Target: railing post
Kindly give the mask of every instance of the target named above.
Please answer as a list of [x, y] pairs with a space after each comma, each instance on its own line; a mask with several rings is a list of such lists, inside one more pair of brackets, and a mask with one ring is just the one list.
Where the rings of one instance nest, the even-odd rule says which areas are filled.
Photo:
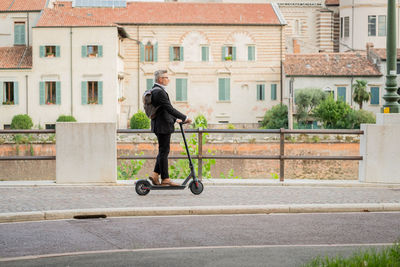
[[199, 127], [198, 132], [198, 179], [201, 180], [202, 178], [202, 145], [203, 141], [202, 143], [203, 128], [201, 127]]
[[284, 138], [284, 133], [285, 129], [283, 128], [281, 128], [280, 131], [280, 181], [283, 182], [284, 180], [284, 168], [285, 164], [284, 159], [284, 143], [285, 145]]

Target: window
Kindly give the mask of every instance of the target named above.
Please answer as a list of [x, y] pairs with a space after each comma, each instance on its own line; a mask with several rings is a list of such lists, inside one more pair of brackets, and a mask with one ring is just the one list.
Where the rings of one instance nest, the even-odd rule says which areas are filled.
[[257, 100], [265, 100], [265, 84], [257, 84], [257, 88], [256, 86], [257, 92]]
[[248, 61], [255, 61], [255, 47], [254, 45], [250, 45], [249, 47], [248, 45]]
[[343, 29], [344, 27], [343, 23], [344, 21], [342, 16], [340, 19], [340, 37], [343, 38]]
[[222, 61], [235, 61], [236, 59], [236, 47], [230, 46], [223, 46], [222, 49]]
[[221, 101], [229, 101], [230, 99], [230, 78], [219, 78], [219, 87], [218, 85], [219, 91], [218, 100]]
[[14, 25], [14, 44], [17, 45], [25, 45], [25, 22], [15, 22]]
[[386, 36], [386, 15], [379, 15], [378, 18], [378, 36]]
[[187, 101], [187, 79], [185, 78], [177, 78], [176, 81], [176, 101]]
[[154, 44], [149, 41], [145, 44], [141, 43], [139, 44], [140, 48], [140, 61], [143, 62], [157, 62], [158, 58], [158, 43], [156, 43]]
[[83, 81], [82, 83], [81, 94], [81, 98], [82, 96], [81, 102], [83, 105], [90, 104], [102, 104], [103, 102], [103, 82], [99, 81]]
[[0, 104], [7, 105], [14, 105], [18, 104], [18, 82], [0, 82]]
[[154, 83], [154, 80], [152, 79], [146, 79], [146, 90], [148, 90], [152, 88]]
[[40, 56], [41, 58], [45, 57], [47, 58], [60, 57], [60, 46], [40, 46]]
[[204, 62], [208, 62], [209, 60], [209, 47], [207, 46], [202, 46], [201, 49], [201, 53], [202, 61]]
[[337, 92], [338, 100], [340, 100], [346, 102], [346, 87], [337, 87]]
[[57, 105], [61, 104], [60, 82], [52, 81], [47, 81], [43, 82], [40, 82], [40, 95], [39, 93], [40, 101], [40, 105], [52, 105], [57, 104]]
[[153, 45], [149, 42], [145, 45], [145, 61], [149, 62], [154, 61], [154, 49]]
[[183, 47], [179, 46], [171, 46], [170, 49], [170, 61], [183, 61], [184, 59]]
[[379, 87], [371, 87], [371, 95], [370, 104], [373, 105], [379, 105]]
[[85, 45], [87, 46], [82, 46], [82, 57], [91, 57], [89, 58], [98, 57], [102, 57], [103, 55], [103, 47], [100, 45]]
[[374, 15], [370, 16], [368, 16], [368, 36], [376, 36], [376, 16]]
[[349, 37], [350, 33], [349, 35], [350, 29], [350, 22], [349, 17], [344, 17], [344, 37]]
[[277, 100], [277, 84], [271, 84], [271, 100]]

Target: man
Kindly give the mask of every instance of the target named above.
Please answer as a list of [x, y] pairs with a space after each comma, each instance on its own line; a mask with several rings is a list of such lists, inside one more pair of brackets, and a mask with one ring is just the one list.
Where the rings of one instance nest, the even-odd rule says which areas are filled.
[[[177, 122], [191, 123], [193, 121], [172, 106], [165, 88], [169, 83], [169, 78], [166, 70], [159, 70], [154, 73], [155, 77], [155, 83], [152, 87], [160, 90], [153, 90], [151, 99], [153, 106], [158, 107], [155, 118], [151, 120], [151, 129], [157, 137], [159, 146], [158, 147], [158, 153], [154, 171], [149, 178], [154, 185], [171, 186], [179, 186], [170, 180], [168, 170], [168, 156], [170, 149], [170, 145], [171, 135], [174, 131], [174, 123]], [[162, 182], [160, 184], [159, 176], [161, 175]]]

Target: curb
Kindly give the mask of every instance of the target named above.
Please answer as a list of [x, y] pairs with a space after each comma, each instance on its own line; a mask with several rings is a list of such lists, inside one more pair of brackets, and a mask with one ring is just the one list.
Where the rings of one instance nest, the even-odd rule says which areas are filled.
[[56, 220], [67, 219], [74, 219], [75, 216], [112, 217], [139, 216], [158, 216], [181, 215], [220, 215], [255, 214], [286, 213], [306, 213], [365, 212], [387, 212], [400, 211], [400, 203], [352, 203], [348, 204], [305, 204], [277, 205], [223, 206], [203, 206], [181, 207], [162, 207], [156, 208], [152, 207], [142, 208], [115, 208], [60, 210], [38, 211], [30, 212], [0, 213], [0, 223], [31, 221]]

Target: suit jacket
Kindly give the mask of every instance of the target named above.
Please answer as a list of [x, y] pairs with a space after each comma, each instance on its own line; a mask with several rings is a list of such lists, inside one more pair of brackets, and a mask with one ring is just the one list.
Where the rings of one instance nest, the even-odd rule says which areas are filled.
[[158, 108], [155, 118], [151, 120], [151, 130], [156, 134], [168, 134], [173, 133], [175, 129], [174, 126], [175, 121], [179, 118], [183, 121], [186, 119], [186, 115], [183, 114], [174, 108], [173, 107], [169, 99], [169, 97], [166, 91], [156, 84], [152, 88], [158, 87], [161, 90], [155, 90], [152, 92], [152, 96], [151, 100], [153, 105]]

